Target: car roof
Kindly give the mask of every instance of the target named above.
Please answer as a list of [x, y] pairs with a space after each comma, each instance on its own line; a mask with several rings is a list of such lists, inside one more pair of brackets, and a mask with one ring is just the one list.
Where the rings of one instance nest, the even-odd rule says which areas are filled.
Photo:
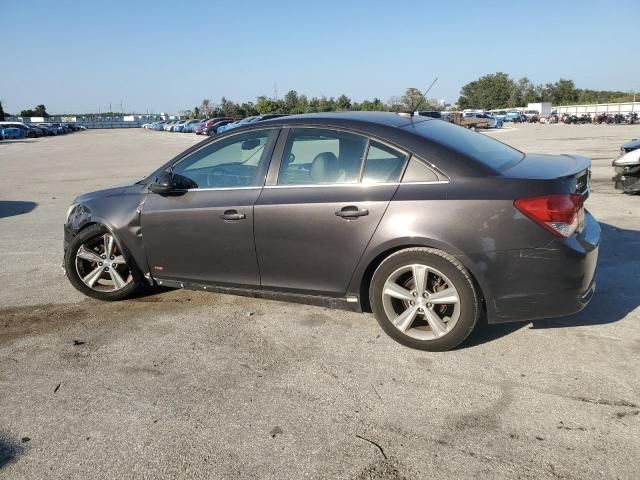
[[622, 145], [622, 148], [635, 148], [640, 147], [640, 139], [634, 139]]

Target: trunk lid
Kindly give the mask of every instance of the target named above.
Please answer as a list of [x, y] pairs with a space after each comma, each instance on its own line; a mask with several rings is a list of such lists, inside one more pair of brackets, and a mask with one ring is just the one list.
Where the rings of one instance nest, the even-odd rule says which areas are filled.
[[503, 176], [515, 178], [540, 179], [568, 178], [582, 174], [590, 168], [592, 162], [588, 158], [576, 155], [568, 155], [526, 154], [520, 161], [513, 165], [502, 171]]
[[571, 180], [572, 187], [570, 193], [579, 194], [586, 198], [589, 194], [589, 187], [591, 160], [583, 156], [566, 154], [558, 155], [536, 154], [526, 154], [522, 160], [506, 169], [501, 172], [504, 177], [537, 180], [552, 180], [556, 179]]

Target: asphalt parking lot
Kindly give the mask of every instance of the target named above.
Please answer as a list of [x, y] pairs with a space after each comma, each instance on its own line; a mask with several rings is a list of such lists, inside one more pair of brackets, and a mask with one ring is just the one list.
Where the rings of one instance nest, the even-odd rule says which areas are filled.
[[103, 303], [83, 297], [70, 286], [61, 271], [63, 217], [75, 195], [139, 177], [201, 138], [194, 135], [133, 130], [89, 131], [59, 137], [0, 142], [0, 478], [259, 478], [409, 478], [605, 478], [640, 479], [640, 220], [640, 196], [625, 196], [613, 190], [611, 160], [617, 156], [621, 143], [640, 136], [640, 125], [521, 125], [489, 133], [527, 152], [578, 153], [593, 158], [592, 194], [587, 206], [602, 224], [603, 236], [595, 297], [587, 309], [574, 317], [499, 326], [481, 325], [459, 349], [444, 353], [415, 352], [388, 339], [371, 316], [301, 305], [191, 291], [154, 292], [120, 303]]

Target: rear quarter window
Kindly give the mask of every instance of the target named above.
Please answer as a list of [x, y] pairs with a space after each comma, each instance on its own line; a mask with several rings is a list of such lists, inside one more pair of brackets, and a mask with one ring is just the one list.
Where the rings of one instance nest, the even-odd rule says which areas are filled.
[[404, 127], [433, 142], [444, 146], [469, 157], [495, 170], [500, 170], [521, 160], [524, 156], [522, 152], [484, 134], [460, 127], [444, 121], [433, 120], [417, 123]]

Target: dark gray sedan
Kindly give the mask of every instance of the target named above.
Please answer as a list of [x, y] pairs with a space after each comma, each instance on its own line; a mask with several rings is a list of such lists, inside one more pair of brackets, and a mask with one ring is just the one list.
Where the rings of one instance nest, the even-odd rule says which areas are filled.
[[581, 310], [593, 295], [600, 227], [583, 206], [589, 194], [589, 160], [575, 155], [527, 155], [491, 138], [439, 120], [401, 114], [356, 112], [302, 115], [279, 118], [232, 130], [191, 147], [136, 184], [80, 195], [69, 209], [65, 225], [65, 270], [73, 286], [90, 297], [115, 301], [129, 296], [143, 283], [277, 299], [359, 311], [372, 311], [383, 329], [399, 343], [426, 350], [447, 350], [459, 345], [470, 333], [484, 310], [490, 324], [568, 315]]

